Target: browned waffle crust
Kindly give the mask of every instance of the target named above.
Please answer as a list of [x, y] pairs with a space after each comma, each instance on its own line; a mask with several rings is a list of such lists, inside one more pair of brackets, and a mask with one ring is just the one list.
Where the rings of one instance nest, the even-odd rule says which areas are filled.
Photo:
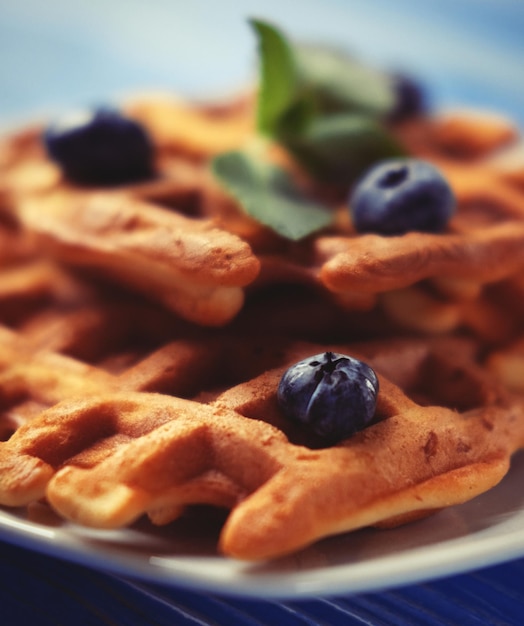
[[[188, 504], [211, 504], [232, 509], [220, 538], [222, 550], [233, 557], [252, 559], [275, 557], [301, 547], [327, 535], [372, 524], [397, 524], [473, 497], [496, 484], [508, 470], [510, 456], [523, 442], [524, 415], [521, 408], [475, 362], [475, 346], [456, 339], [434, 342], [422, 339], [339, 346], [287, 343], [282, 339], [272, 347], [243, 338], [238, 345], [226, 335], [221, 341], [177, 340], [145, 356], [139, 363], [117, 375], [46, 350], [33, 350], [23, 338], [7, 331], [2, 344], [27, 355], [11, 365], [5, 364], [1, 383], [5, 390], [16, 380], [10, 401], [29, 396], [44, 409], [19, 428], [0, 448], [0, 501], [11, 506], [23, 505], [45, 497], [60, 514], [82, 524], [109, 529], [131, 523], [146, 512], [155, 523], [165, 523], [177, 517]], [[276, 388], [284, 368], [295, 359], [327, 347], [365, 358], [381, 376], [375, 424], [333, 448], [319, 448], [281, 414], [276, 401]], [[205, 360], [198, 390], [178, 382], [200, 358]], [[260, 374], [246, 381], [241, 355], [261, 355]], [[187, 398], [131, 391], [165, 385], [168, 378], [172, 388], [187, 391]], [[227, 391], [214, 388], [228, 356], [236, 365], [229, 367]], [[281, 362], [278, 368], [265, 369], [268, 364]], [[211, 386], [204, 385], [206, 367]]]
[[[523, 390], [511, 378], [513, 363], [521, 363], [521, 310], [508, 302], [523, 290], [518, 275], [524, 262], [523, 167], [508, 157], [519, 137], [510, 123], [469, 116], [411, 122], [394, 130], [413, 151], [441, 166], [458, 198], [458, 211], [444, 234], [385, 237], [355, 234], [344, 209], [333, 201], [336, 227], [299, 243], [288, 243], [246, 216], [209, 176], [208, 159], [218, 152], [241, 145], [252, 132], [252, 103], [248, 95], [224, 107], [195, 107], [171, 98], [143, 98], [127, 104], [128, 111], [148, 127], [156, 143], [159, 176], [152, 181], [113, 189], [85, 189], [69, 184], [44, 154], [38, 127], [9, 136], [0, 147], [0, 239], [5, 242], [0, 259], [0, 503], [21, 507], [42, 500], [67, 519], [93, 527], [113, 528], [131, 524], [145, 514], [156, 524], [167, 524], [195, 504], [209, 504], [230, 510], [219, 540], [224, 554], [244, 559], [275, 558], [327, 536], [371, 525], [390, 527], [469, 499], [493, 487], [508, 470], [511, 456], [524, 442]], [[360, 357], [376, 370], [381, 384], [373, 425], [333, 447], [325, 447], [280, 413], [275, 393], [282, 373], [293, 362], [328, 349]], [[325, 193], [311, 185], [312, 195]]]

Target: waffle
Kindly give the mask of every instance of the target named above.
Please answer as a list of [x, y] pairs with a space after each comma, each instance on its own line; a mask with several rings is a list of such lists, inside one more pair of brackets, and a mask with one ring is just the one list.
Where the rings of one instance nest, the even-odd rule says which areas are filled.
[[[395, 237], [354, 233], [345, 206], [330, 198], [335, 220], [334, 227], [298, 243], [285, 241], [244, 214], [211, 177], [207, 167], [210, 158], [222, 150], [242, 146], [253, 132], [252, 100], [246, 96], [221, 107], [192, 107], [174, 98], [153, 96], [128, 102], [127, 110], [151, 132], [157, 152], [157, 177], [149, 181], [107, 189], [83, 189], [64, 181], [43, 153], [35, 130], [6, 140], [3, 189], [4, 211], [60, 262], [79, 266], [134, 289], [191, 321], [208, 327], [228, 324], [244, 306], [245, 294], [275, 283], [302, 284], [328, 294], [346, 311], [379, 309], [403, 327], [424, 331], [443, 332], [467, 323], [468, 306], [488, 286], [515, 274], [524, 265], [522, 159], [514, 154], [520, 135], [509, 121], [470, 113], [441, 119], [417, 120], [392, 129], [410, 152], [435, 163], [447, 177], [457, 197], [458, 209], [444, 234], [411, 233]], [[306, 190], [314, 197], [321, 197], [323, 192], [309, 182]]]
[[[347, 219], [345, 206], [341, 208], [336, 233], [322, 233], [285, 255], [263, 254], [260, 280], [268, 282], [286, 280], [315, 284], [331, 293], [339, 304], [347, 310], [379, 308], [405, 328], [426, 332], [444, 332], [469, 323], [472, 303], [492, 284], [515, 275], [523, 265], [522, 247], [524, 198], [522, 185], [524, 166], [519, 135], [510, 121], [467, 113], [447, 116], [446, 120], [418, 119], [394, 130], [410, 152], [436, 164], [450, 183], [457, 200], [457, 210], [443, 234], [410, 233], [392, 237], [355, 233]], [[462, 145], [462, 153], [455, 148]]]
[[[196, 219], [165, 208], [170, 202], [182, 208], [205, 185], [206, 173], [195, 158], [194, 148], [180, 140], [177, 145], [183, 152], [183, 159], [176, 150], [173, 156], [159, 139], [155, 179], [142, 183], [108, 189], [83, 188], [64, 179], [57, 166], [48, 159], [41, 141], [42, 128], [36, 127], [5, 138], [0, 148], [0, 210], [52, 256], [57, 256], [62, 263], [80, 266], [112, 278], [114, 282], [127, 284], [185, 318], [203, 325], [220, 326], [231, 320], [243, 305], [245, 286], [254, 280], [259, 270], [259, 262], [246, 242], [233, 233], [218, 226], [212, 216]], [[220, 132], [231, 132], [232, 124], [216, 113], [198, 113], [186, 106], [194, 132], [210, 133], [215, 126]], [[164, 128], [170, 142], [174, 141], [170, 134], [170, 118]], [[170, 107], [171, 114], [182, 115], [181, 109]], [[163, 209], [151, 200], [164, 202]]]
[[[42, 500], [67, 520], [96, 528], [120, 528], [147, 516], [155, 524], [168, 524], [193, 505], [211, 505], [229, 510], [218, 545], [224, 555], [247, 560], [277, 558], [331, 535], [369, 526], [389, 527], [405, 523], [472, 498], [496, 485], [509, 469], [511, 456], [524, 443], [524, 402], [507, 372], [520, 357], [521, 311], [513, 301], [523, 290], [518, 276], [524, 261], [523, 172], [518, 133], [507, 120], [459, 115], [436, 120], [417, 119], [392, 129], [412, 152], [437, 164], [449, 178], [459, 206], [445, 233], [437, 235], [415, 233], [389, 238], [355, 233], [337, 191], [325, 189], [293, 170], [310, 194], [332, 204], [335, 226], [299, 242], [288, 242], [245, 215], [209, 174], [209, 159], [220, 151], [242, 146], [253, 134], [253, 101], [249, 94], [219, 106], [191, 106], [177, 99], [156, 96], [131, 100], [123, 107], [148, 128], [155, 142], [157, 175], [150, 180], [111, 188], [83, 188], [65, 180], [43, 151], [38, 127], [12, 134], [0, 146], [0, 238], [5, 241], [0, 260], [0, 504], [18, 508]], [[354, 355], [370, 364], [379, 376], [380, 390], [373, 424], [330, 448], [281, 415], [275, 390], [285, 369], [300, 358], [327, 350]]]
[[[379, 373], [380, 389], [374, 425], [334, 447], [326, 448], [309, 439], [281, 415], [276, 402], [276, 387], [285, 367], [298, 358], [327, 346], [281, 341], [268, 347], [268, 338], [253, 340], [225, 337], [215, 343], [200, 339], [173, 341], [117, 375], [45, 349], [34, 350], [20, 334], [6, 331], [2, 343], [21, 355], [11, 366], [6, 352], [1, 385], [10, 399], [30, 396], [44, 410], [19, 427], [0, 448], [0, 502], [19, 507], [44, 497], [59, 514], [78, 523], [99, 528], [118, 528], [148, 514], [154, 523], [168, 523], [191, 504], [211, 504], [232, 509], [221, 534], [220, 548], [227, 555], [243, 559], [275, 558], [326, 536], [369, 525], [397, 525], [476, 496], [497, 483], [508, 470], [511, 453], [522, 444], [524, 433], [523, 410], [495, 385], [475, 361], [475, 345], [454, 338], [436, 343], [420, 339], [328, 347], [365, 358]], [[207, 377], [200, 366], [198, 388], [188, 388], [187, 367], [205, 360]], [[247, 380], [243, 356], [250, 355], [254, 377]], [[152, 393], [168, 383], [177, 396]], [[224, 355], [236, 363], [225, 375]], [[225, 389], [216, 384], [225, 377], [228, 385]]]

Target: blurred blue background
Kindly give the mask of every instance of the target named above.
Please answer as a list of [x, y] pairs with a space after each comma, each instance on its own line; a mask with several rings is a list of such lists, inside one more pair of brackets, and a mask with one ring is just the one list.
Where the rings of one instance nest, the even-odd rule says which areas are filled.
[[147, 0], [0, 0], [0, 120], [8, 122], [83, 104], [92, 104], [144, 89], [170, 89], [187, 95], [204, 96], [220, 94], [242, 86], [254, 76], [256, 53], [254, 37], [246, 21], [250, 15], [273, 20], [297, 38], [337, 43], [380, 66], [410, 71], [427, 85], [432, 100], [438, 105], [470, 104], [502, 110], [524, 122], [524, 0], [319, 0], [229, 0], [211, 1]]

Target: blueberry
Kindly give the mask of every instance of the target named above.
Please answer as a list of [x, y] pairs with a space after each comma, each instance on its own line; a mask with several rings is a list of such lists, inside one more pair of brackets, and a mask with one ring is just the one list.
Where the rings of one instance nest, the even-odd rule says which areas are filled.
[[333, 443], [344, 439], [368, 425], [374, 415], [378, 390], [378, 380], [373, 370], [366, 364], [352, 357], [332, 352], [326, 352], [305, 359], [290, 367], [281, 378], [277, 393], [279, 405], [286, 416], [290, 419], [301, 423], [327, 443]]
[[395, 97], [395, 103], [388, 116], [388, 120], [392, 122], [399, 122], [422, 114], [426, 112], [428, 108], [425, 92], [421, 86], [413, 77], [400, 73], [394, 73], [390, 75], [391, 84]]
[[438, 233], [443, 231], [455, 209], [455, 197], [447, 181], [437, 168], [431, 164], [421, 160], [410, 158], [385, 160], [371, 168], [357, 183], [349, 199], [350, 210], [355, 228], [358, 232], [373, 232], [385, 235], [399, 235], [411, 231], [417, 231]]
[[153, 146], [145, 130], [136, 122], [121, 115], [118, 111], [106, 107], [91, 111], [83, 112], [66, 117], [49, 126], [44, 133], [43, 138], [44, 144], [51, 159], [58, 163], [65, 175], [74, 182], [85, 184], [114, 185], [143, 179], [151, 176], [153, 169]]

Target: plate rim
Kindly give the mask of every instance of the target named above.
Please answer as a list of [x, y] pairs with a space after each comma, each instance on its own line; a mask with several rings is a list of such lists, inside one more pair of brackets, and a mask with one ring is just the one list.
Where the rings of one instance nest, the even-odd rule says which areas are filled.
[[[386, 554], [379, 554], [359, 561], [315, 566], [289, 572], [274, 570], [271, 563], [264, 573], [264, 567], [213, 554], [194, 556], [170, 556], [122, 551], [112, 552], [106, 540], [106, 531], [86, 529], [64, 521], [60, 526], [48, 526], [22, 518], [26, 510], [0, 507], [0, 541], [115, 576], [158, 585], [235, 597], [281, 600], [379, 592], [383, 590], [421, 583], [504, 563], [524, 556], [524, 524], [524, 503], [512, 513], [495, 513], [494, 523], [467, 536], [456, 536]], [[428, 518], [403, 527], [431, 533], [431, 526], [447, 524], [446, 514], [460, 515], [465, 510], [470, 517], [483, 503], [483, 499], [495, 497], [501, 484], [463, 504], [450, 507]], [[520, 467], [513, 464], [501, 482], [517, 482], [520, 475], [524, 474], [524, 451], [516, 453]], [[386, 530], [365, 529], [342, 535], [347, 538], [354, 538], [356, 533], [371, 533], [371, 545], [374, 534], [395, 533], [397, 529]], [[133, 533], [133, 529], [110, 531], [109, 536]], [[340, 541], [340, 536], [333, 536], [314, 545]], [[206, 573], [205, 568], [211, 564], [219, 567]]]

